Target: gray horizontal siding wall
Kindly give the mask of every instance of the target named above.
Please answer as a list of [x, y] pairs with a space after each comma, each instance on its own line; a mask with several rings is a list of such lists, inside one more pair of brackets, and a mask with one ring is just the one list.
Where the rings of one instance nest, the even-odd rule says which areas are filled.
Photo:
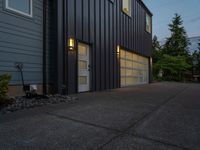
[[43, 78], [43, 39], [43, 0], [33, 0], [33, 18], [28, 18], [18, 14], [6, 10], [4, 4], [5, 4], [4, 0], [0, 0], [0, 74], [9, 73], [12, 75], [12, 79], [11, 84], [17, 84], [17, 85], [21, 84], [21, 78], [20, 74], [16, 68], [15, 65], [16, 62], [22, 62], [24, 65], [24, 79], [26, 84], [42, 84]]

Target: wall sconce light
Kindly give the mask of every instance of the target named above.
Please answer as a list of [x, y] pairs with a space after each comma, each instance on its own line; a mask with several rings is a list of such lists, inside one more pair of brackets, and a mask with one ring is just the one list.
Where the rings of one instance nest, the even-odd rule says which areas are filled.
[[121, 54], [120, 53], [120, 46], [118, 44], [117, 49], [117, 55]]
[[68, 41], [68, 46], [70, 51], [74, 50], [75, 48], [75, 40], [73, 38], [69, 38]]

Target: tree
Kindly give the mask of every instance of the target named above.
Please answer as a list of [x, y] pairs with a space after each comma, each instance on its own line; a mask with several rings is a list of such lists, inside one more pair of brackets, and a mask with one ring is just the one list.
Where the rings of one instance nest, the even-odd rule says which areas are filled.
[[167, 38], [166, 45], [165, 43], [164, 49], [164, 53], [169, 55], [172, 56], [184, 56], [188, 57], [189, 56], [188, 45], [190, 44], [185, 30], [184, 28], [182, 19], [180, 15], [176, 14], [175, 13], [175, 17], [172, 19], [172, 23], [169, 24], [169, 29], [171, 32], [171, 37]]
[[161, 47], [157, 37], [155, 34], [152, 41], [152, 55], [153, 63], [155, 63], [159, 60], [161, 59], [162, 55], [161, 51]]
[[155, 50], [160, 50], [160, 44], [156, 35], [154, 35], [152, 42], [152, 49]]
[[172, 56], [164, 54], [162, 59], [157, 62], [154, 66], [154, 69], [158, 71], [162, 70], [163, 74], [162, 78], [165, 80], [182, 81], [185, 79], [186, 74], [188, 74], [187, 71], [188, 69], [189, 71], [192, 66], [191, 65], [187, 63], [187, 59], [186, 56]]

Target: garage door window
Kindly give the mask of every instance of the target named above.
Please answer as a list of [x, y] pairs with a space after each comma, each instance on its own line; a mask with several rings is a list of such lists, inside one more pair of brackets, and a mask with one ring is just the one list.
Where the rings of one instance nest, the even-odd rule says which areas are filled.
[[140, 56], [136, 54], [123, 50], [121, 50], [120, 53], [120, 64], [121, 70], [120, 68], [121, 74], [121, 86], [127, 86], [139, 84], [143, 84], [148, 83], [148, 58]]

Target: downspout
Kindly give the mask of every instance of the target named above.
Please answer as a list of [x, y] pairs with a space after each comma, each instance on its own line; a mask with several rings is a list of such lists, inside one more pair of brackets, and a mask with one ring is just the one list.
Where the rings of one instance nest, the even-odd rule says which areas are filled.
[[63, 57], [64, 55], [63, 61], [64, 63], [63, 68], [64, 66], [63, 71], [63, 76], [64, 76], [63, 80], [64, 80], [63, 84], [64, 86], [62, 90], [64, 91], [61, 93], [65, 95], [68, 94], [68, 87], [67, 83], [68, 75], [67, 77], [68, 73], [67, 75], [68, 69], [68, 63], [67, 61], [68, 57], [68, 53], [65, 47], [66, 47], [67, 43], [67, 36], [68, 38], [67, 31], [67, 4], [66, 0], [63, 0], [63, 28], [64, 32], [62, 33], [64, 33], [63, 38], [64, 36], [63, 41], [63, 45], [64, 43], [63, 48], [64, 46], [63, 53], [64, 54]]
[[43, 0], [43, 94], [46, 95], [47, 93], [47, 88], [45, 87], [47, 87], [46, 83], [47, 85], [46, 77], [47, 73], [46, 72], [46, 17], [47, 19], [46, 14], [47, 16], [46, 12], [47, 4], [47, 0]]

